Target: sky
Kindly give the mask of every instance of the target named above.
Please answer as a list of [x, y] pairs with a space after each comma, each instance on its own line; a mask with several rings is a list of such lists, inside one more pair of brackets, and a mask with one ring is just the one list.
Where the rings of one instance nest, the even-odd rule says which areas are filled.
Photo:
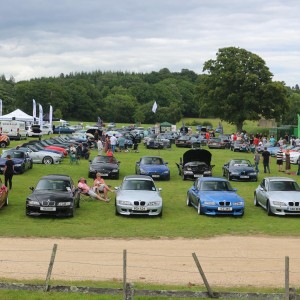
[[199, 74], [203, 74], [203, 65], [207, 60], [215, 59], [218, 49], [228, 47], [239, 47], [256, 54], [262, 58], [274, 76], [273, 81], [283, 81], [290, 87], [300, 83], [300, 0], [294, 0], [106, 0], [11, 0], [1, 2], [0, 19], [0, 75], [4, 75], [8, 79], [12, 76], [18, 81], [44, 77], [55, 77], [73, 72], [114, 71], [150, 73], [167, 67], [172, 72], [179, 72], [183, 69], [189, 69]]

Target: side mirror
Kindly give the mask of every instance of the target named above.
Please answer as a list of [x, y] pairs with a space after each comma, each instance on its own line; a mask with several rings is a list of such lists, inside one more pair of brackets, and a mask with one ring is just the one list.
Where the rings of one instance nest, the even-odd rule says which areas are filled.
[[162, 188], [158, 188], [158, 191], [162, 191]]
[[236, 192], [237, 192], [237, 188], [233, 188], [233, 191]]
[[34, 191], [34, 187], [30, 187], [28, 188], [32, 191]]

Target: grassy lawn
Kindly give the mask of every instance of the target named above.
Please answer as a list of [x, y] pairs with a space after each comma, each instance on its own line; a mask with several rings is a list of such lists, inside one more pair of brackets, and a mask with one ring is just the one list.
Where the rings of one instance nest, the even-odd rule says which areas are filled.
[[[107, 180], [107, 183], [113, 186], [118, 186], [125, 175], [134, 174], [135, 170], [135, 163], [142, 155], [159, 155], [168, 161], [171, 171], [171, 181], [157, 181], [157, 186], [162, 188], [162, 194], [164, 201], [163, 218], [144, 218], [115, 216], [114, 200], [108, 203], [92, 201], [82, 203], [81, 208], [77, 210], [74, 218], [37, 218], [25, 216], [25, 199], [30, 193], [29, 186], [35, 186], [41, 175], [50, 174], [70, 174], [75, 182], [82, 176], [87, 176], [88, 170], [88, 161], [82, 160], [79, 165], [70, 165], [67, 157], [61, 165], [41, 165], [35, 164], [32, 169], [21, 175], [13, 176], [13, 189], [9, 195], [9, 205], [0, 210], [0, 216], [1, 236], [22, 237], [69, 237], [73, 238], [100, 237], [124, 238], [131, 237], [143, 238], [178, 237], [197, 238], [224, 235], [248, 235], [299, 236], [299, 218], [293, 217], [268, 217], [263, 209], [253, 206], [253, 193], [259, 182], [231, 182], [233, 187], [237, 188], [239, 193], [246, 201], [245, 214], [243, 218], [198, 216], [195, 209], [186, 206], [186, 191], [192, 185], [193, 181], [183, 181], [179, 175], [175, 164], [187, 149], [177, 148], [173, 145], [171, 150], [148, 150], [140, 143], [138, 153], [116, 153], [117, 159], [121, 161], [120, 168], [120, 180]], [[233, 152], [229, 150], [212, 150], [212, 164], [214, 164], [213, 175], [221, 177], [223, 164], [233, 158], [247, 158], [253, 162], [253, 154]], [[270, 166], [272, 176], [282, 175], [278, 173], [274, 158], [272, 158]], [[295, 175], [283, 175], [292, 177], [299, 182], [299, 178]], [[259, 181], [263, 178], [264, 173], [259, 173]], [[91, 158], [98, 154], [93, 149]], [[20, 143], [13, 141], [11, 147]], [[296, 171], [296, 166], [292, 166], [292, 171]], [[92, 185], [92, 178], [87, 182]]]

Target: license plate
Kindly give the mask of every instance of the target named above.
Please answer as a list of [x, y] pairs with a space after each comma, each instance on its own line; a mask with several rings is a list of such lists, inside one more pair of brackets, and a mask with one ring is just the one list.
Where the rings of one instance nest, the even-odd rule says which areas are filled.
[[160, 177], [160, 175], [152, 175], [152, 177], [156, 178]]
[[240, 178], [249, 178], [249, 176], [240, 176]]
[[291, 211], [300, 211], [300, 207], [289, 207], [288, 210]]
[[201, 174], [194, 174], [194, 177], [199, 178], [199, 177], [203, 177], [203, 175]]
[[148, 209], [146, 207], [140, 206], [134, 206], [134, 209], [132, 210], [141, 211], [145, 211]]
[[232, 211], [232, 207], [218, 207], [218, 211]]
[[105, 174], [101, 173], [99, 174], [103, 177], [108, 176], [108, 174]]
[[56, 207], [40, 207], [40, 210], [43, 211], [56, 211]]
[[3, 169], [5, 168], [1, 168], [1, 171], [5, 170]]

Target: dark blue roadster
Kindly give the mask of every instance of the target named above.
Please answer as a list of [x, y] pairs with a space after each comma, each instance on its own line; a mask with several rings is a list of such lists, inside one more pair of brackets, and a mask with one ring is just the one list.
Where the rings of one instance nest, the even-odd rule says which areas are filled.
[[192, 206], [197, 209], [198, 214], [217, 215], [224, 215], [243, 216], [244, 212], [244, 199], [239, 196], [236, 192], [237, 190], [232, 188], [230, 182], [225, 179], [221, 178], [211, 177], [201, 177], [196, 180], [193, 185], [188, 191], [186, 200], [187, 206]]

